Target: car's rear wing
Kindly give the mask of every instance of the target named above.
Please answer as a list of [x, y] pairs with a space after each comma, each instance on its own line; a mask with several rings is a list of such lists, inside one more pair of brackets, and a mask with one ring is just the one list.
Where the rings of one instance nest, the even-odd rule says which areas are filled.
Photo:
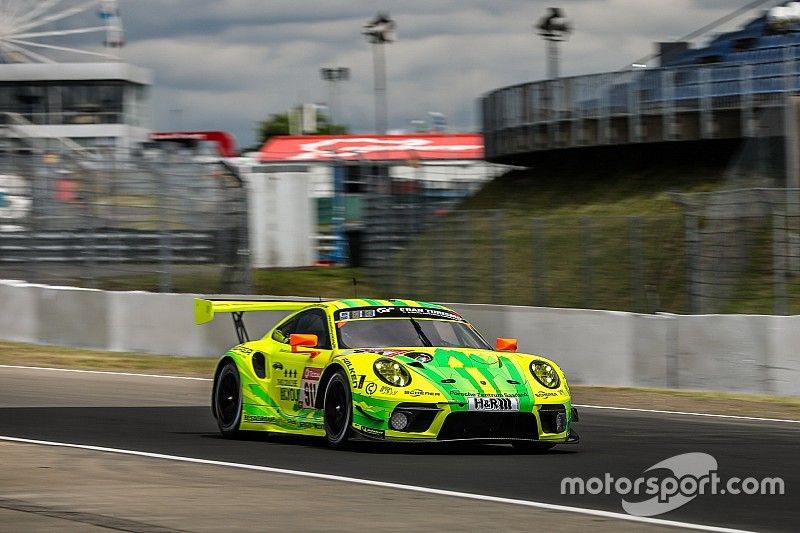
[[194, 310], [195, 322], [199, 325], [212, 321], [216, 313], [231, 313], [239, 342], [246, 342], [249, 338], [242, 317], [245, 312], [264, 311], [282, 311], [291, 312], [301, 310], [317, 302], [307, 301], [273, 301], [241, 300], [237, 301], [225, 300], [212, 300], [196, 298]]
[[243, 300], [239, 301], [213, 300], [202, 299], [196, 298], [194, 312], [195, 316], [195, 320], [198, 325], [212, 321], [216, 313], [239, 313], [255, 311], [296, 311], [312, 305], [317, 302], [299, 301], [271, 301]]

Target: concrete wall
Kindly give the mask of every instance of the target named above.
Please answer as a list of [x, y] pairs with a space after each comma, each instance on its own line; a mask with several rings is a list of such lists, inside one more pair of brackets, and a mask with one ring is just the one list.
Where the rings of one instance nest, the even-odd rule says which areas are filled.
[[[547, 356], [559, 362], [572, 383], [737, 391], [764, 394], [800, 395], [800, 316], [696, 315], [643, 315], [610, 311], [499, 306], [479, 304], [451, 304], [452, 308], [471, 320], [491, 343], [497, 337], [518, 337], [520, 351]], [[6, 280], [0, 283], [0, 339], [22, 342], [188, 356], [217, 356], [237, 342], [231, 320], [227, 315], [219, 315], [212, 323], [197, 327], [193, 321], [193, 295], [116, 292], [38, 285]], [[245, 319], [251, 338], [258, 338], [286, 313], [250, 313]]]

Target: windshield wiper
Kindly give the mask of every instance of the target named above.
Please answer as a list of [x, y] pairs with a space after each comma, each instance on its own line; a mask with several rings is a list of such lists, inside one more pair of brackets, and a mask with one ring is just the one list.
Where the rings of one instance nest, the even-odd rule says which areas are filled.
[[421, 327], [418, 323], [413, 317], [408, 317], [424, 346], [428, 347], [432, 347], [433, 345], [429, 339], [425, 335]]

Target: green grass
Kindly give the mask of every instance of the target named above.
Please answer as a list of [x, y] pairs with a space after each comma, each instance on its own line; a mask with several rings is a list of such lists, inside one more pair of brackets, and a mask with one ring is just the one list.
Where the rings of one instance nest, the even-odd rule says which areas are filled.
[[[582, 169], [562, 170], [550, 168], [515, 170], [491, 182], [413, 242], [388, 269], [397, 275], [371, 278], [377, 286], [391, 286], [396, 293], [437, 301], [459, 301], [588, 308], [649, 312], [661, 311], [686, 312], [687, 307], [683, 208], [675, 202], [673, 192], [705, 192], [720, 187], [722, 168], [681, 169], [654, 166], [634, 167], [607, 162], [603, 173]], [[534, 243], [534, 218], [543, 230]], [[473, 249], [464, 251], [465, 238]], [[631, 238], [635, 230], [642, 238]]]
[[[304, 296], [328, 298], [339, 298], [352, 297], [357, 294], [361, 296], [378, 296], [374, 288], [364, 282], [365, 275], [363, 269], [344, 267], [306, 267], [308, 268], [265, 269], [253, 271], [254, 293], [268, 295]], [[210, 294], [219, 293], [220, 274], [218, 269], [187, 268], [176, 270], [173, 276], [173, 292]], [[110, 277], [99, 280], [97, 284], [98, 288], [109, 290], [143, 290], [157, 292], [159, 288], [159, 278], [157, 274], [147, 273], [136, 275]]]

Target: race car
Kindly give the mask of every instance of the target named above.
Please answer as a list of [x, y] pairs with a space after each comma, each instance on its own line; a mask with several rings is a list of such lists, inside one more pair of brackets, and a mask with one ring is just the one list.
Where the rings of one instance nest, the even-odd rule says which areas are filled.
[[[541, 356], [517, 353], [516, 339], [498, 338], [493, 349], [474, 327], [457, 312], [437, 304], [408, 300], [350, 299], [314, 302], [282, 301], [220, 301], [196, 299], [195, 320], [199, 325], [211, 321], [216, 313], [231, 313], [240, 343], [222, 356], [214, 372], [211, 408], [221, 433], [231, 438], [246, 430], [325, 437], [330, 446], [341, 449], [354, 439], [415, 442], [471, 440], [511, 444], [524, 451], [543, 452], [558, 444], [578, 442], [578, 436], [571, 425], [578, 420], [565, 375], [555, 362]], [[291, 313], [259, 339], [250, 341], [244, 322], [245, 313], [257, 311], [282, 311]]]

